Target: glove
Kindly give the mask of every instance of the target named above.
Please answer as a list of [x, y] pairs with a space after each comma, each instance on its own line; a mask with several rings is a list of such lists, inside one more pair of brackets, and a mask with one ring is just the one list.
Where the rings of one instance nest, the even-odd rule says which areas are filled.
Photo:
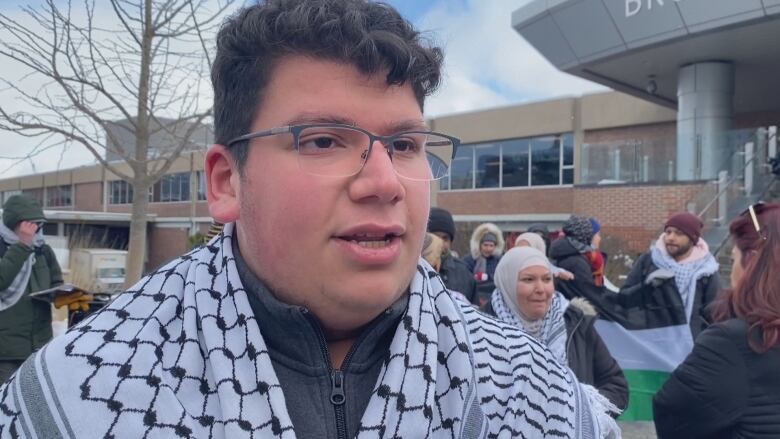
[[657, 269], [646, 276], [644, 283], [647, 285], [651, 285], [655, 287], [659, 287], [661, 285], [666, 281], [674, 278], [674, 273], [668, 270], [664, 269]]
[[94, 296], [91, 294], [86, 294], [82, 292], [75, 292], [57, 296], [54, 301], [54, 305], [57, 309], [63, 306], [67, 306], [67, 310], [74, 311], [80, 310], [85, 312], [89, 311], [89, 304], [94, 300]]

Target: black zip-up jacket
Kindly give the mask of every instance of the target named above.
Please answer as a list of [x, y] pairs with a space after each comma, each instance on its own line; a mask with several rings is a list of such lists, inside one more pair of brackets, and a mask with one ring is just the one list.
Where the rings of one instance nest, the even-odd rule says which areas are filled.
[[[711, 275], [700, 278], [697, 282], [693, 305], [692, 313], [689, 324], [694, 341], [701, 332], [708, 326], [710, 319], [708, 312], [708, 307], [715, 299], [719, 293], [720, 289], [720, 283], [719, 274], [716, 272]], [[639, 257], [635, 262], [621, 290], [626, 290], [637, 284], [644, 282], [648, 275], [659, 268], [652, 261], [652, 256], [650, 252], [646, 252]], [[661, 283], [657, 288], [667, 290], [666, 298], [670, 292], [680, 295], [673, 278]]]
[[282, 388], [287, 408], [297, 438], [328, 438], [347, 439], [355, 436], [386, 357], [396, 328], [408, 305], [408, 295], [404, 296], [367, 325], [348, 354], [339, 370], [334, 370], [331, 365], [324, 334], [315, 316], [303, 307], [288, 305], [278, 300], [250, 270], [241, 256], [237, 244], [237, 240], [233, 240], [237, 268], [262, 335], [266, 343], [273, 367]]
[[[575, 299], [570, 303], [564, 314], [567, 336], [566, 344], [568, 365], [580, 382], [590, 384], [622, 411], [627, 407], [629, 394], [627, 381], [622, 370], [610, 353], [595, 328], [596, 313], [592, 306], [582, 299]], [[492, 304], [489, 302], [480, 309], [488, 315], [495, 316]]]
[[711, 326], [700, 334], [691, 353], [675, 371], [654, 398], [653, 403], [656, 430], [660, 439], [733, 438], [780, 438], [780, 344], [765, 353], [757, 353], [748, 346], [748, 325], [744, 320], [732, 319]]

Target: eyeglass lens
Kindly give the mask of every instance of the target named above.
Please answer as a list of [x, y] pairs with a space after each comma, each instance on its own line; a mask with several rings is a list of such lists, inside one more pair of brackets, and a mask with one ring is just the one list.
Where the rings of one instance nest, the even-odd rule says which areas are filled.
[[[368, 152], [371, 147], [371, 138], [367, 133], [345, 127], [318, 127], [307, 127], [299, 133], [297, 148], [299, 164], [303, 171], [314, 175], [331, 176], [349, 176], [359, 173], [368, 157]], [[447, 175], [454, 149], [453, 141], [447, 137], [423, 132], [410, 132], [392, 138], [391, 145], [385, 145], [391, 155], [394, 168], [397, 174], [403, 177], [415, 180], [427, 181], [439, 179]], [[371, 152], [376, 153], [376, 145]]]

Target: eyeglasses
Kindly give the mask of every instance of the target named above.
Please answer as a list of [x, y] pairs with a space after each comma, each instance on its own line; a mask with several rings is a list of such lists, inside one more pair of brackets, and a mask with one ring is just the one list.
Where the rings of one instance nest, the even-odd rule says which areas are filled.
[[290, 133], [293, 137], [292, 145], [297, 152], [299, 168], [303, 171], [313, 175], [331, 177], [346, 177], [358, 174], [365, 164], [376, 141], [381, 142], [391, 159], [395, 172], [400, 176], [411, 180], [424, 181], [438, 180], [446, 176], [460, 143], [459, 139], [444, 134], [427, 131], [407, 131], [387, 136], [379, 136], [357, 127], [339, 124], [304, 124], [279, 127], [244, 135], [227, 142], [227, 147], [252, 139]]
[[768, 238], [762, 233], [760, 224], [758, 220], [758, 216], [763, 210], [765, 203], [761, 201], [750, 205], [746, 210], [741, 213], [741, 217], [748, 213], [750, 217], [755, 230], [760, 237], [765, 240]]

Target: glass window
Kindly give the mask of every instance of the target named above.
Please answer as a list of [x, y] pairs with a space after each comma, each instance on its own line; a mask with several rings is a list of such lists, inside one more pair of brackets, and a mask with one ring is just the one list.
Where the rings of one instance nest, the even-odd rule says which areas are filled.
[[42, 206], [44, 205], [44, 192], [43, 188], [35, 188], [31, 189], [22, 189], [21, 194], [27, 196], [35, 200]]
[[46, 188], [46, 207], [64, 207], [72, 205], [72, 189], [71, 185], [61, 185], [63, 186], [51, 187]]
[[562, 180], [561, 184], [567, 185], [575, 183], [574, 182], [574, 169], [572, 168], [562, 169]]
[[123, 180], [117, 180], [109, 182], [109, 204], [131, 204], [133, 200], [133, 189], [131, 185]]
[[451, 167], [450, 178], [440, 181], [440, 190], [498, 188], [563, 185], [573, 184], [574, 137], [571, 133], [567, 134], [510, 140], [479, 144], [461, 145]]
[[190, 200], [190, 172], [183, 173], [169, 174], [162, 177], [158, 182], [154, 184], [151, 190], [151, 202], [178, 202]]
[[500, 144], [485, 144], [483, 145], [475, 145], [476, 170], [475, 177], [475, 188], [497, 188], [500, 184], [501, 158], [501, 151]]
[[[198, 185], [197, 194], [197, 200], [202, 201], [207, 200], [207, 180], [205, 176], [205, 171], [197, 171], [197, 181]], [[446, 178], [443, 180], [447, 180]]]
[[560, 137], [563, 148], [563, 166], [573, 166], [574, 162], [574, 140], [573, 135], [569, 134], [565, 134]]
[[530, 143], [531, 155], [531, 186], [558, 185], [560, 180], [560, 137], [542, 137], [531, 139]]
[[528, 186], [529, 164], [529, 159], [528, 154], [529, 144], [528, 140], [524, 140], [519, 139], [502, 143], [503, 177], [503, 187], [519, 187]]
[[451, 173], [451, 189], [472, 189], [473, 185], [474, 145], [464, 145], [459, 147], [456, 155], [452, 162]]
[[19, 195], [23, 192], [20, 190], [9, 190], [11, 191], [7, 191], [3, 192], [2, 197], [2, 202], [3, 204], [11, 197], [15, 195]]

